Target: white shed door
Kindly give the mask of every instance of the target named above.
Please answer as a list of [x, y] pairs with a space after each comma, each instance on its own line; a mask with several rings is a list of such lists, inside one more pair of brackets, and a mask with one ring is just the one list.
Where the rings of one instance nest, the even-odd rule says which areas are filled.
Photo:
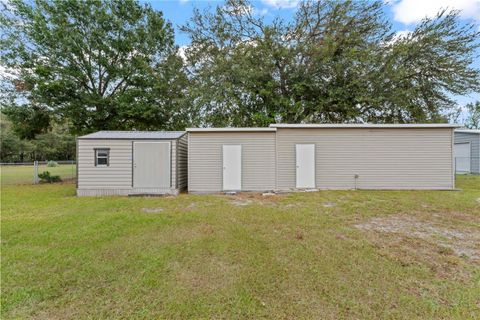
[[456, 172], [465, 173], [469, 173], [470, 171], [470, 164], [471, 160], [470, 155], [470, 143], [458, 143], [454, 145], [455, 161]]
[[315, 144], [296, 144], [296, 188], [315, 188]]
[[133, 167], [133, 187], [138, 188], [170, 188], [171, 184], [170, 142], [134, 142]]
[[241, 166], [242, 162], [241, 153], [241, 145], [223, 145], [223, 190], [241, 190]]

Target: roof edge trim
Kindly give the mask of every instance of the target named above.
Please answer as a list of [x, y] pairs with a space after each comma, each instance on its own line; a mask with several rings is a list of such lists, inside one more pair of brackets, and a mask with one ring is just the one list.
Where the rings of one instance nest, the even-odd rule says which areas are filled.
[[325, 128], [340, 128], [338, 129], [347, 128], [382, 128], [386, 129], [391, 128], [458, 128], [462, 126], [454, 124], [271, 124], [270, 127], [273, 128], [303, 128], [307, 129], [314, 128], [320, 129]]
[[275, 132], [277, 128], [267, 127], [259, 127], [257, 128], [187, 128], [186, 131], [189, 132]]
[[479, 130], [475, 129], [456, 129], [455, 132], [463, 133], [480, 134], [480, 128]]

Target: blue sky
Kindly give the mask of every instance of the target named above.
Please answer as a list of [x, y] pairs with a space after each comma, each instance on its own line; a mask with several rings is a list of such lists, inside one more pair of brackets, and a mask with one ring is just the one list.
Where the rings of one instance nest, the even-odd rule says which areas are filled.
[[[463, 21], [468, 22], [472, 21], [478, 24], [480, 29], [480, 0], [385, 0], [388, 4], [386, 7], [386, 13], [392, 23], [395, 30], [399, 32], [404, 32], [413, 29], [418, 22], [425, 16], [432, 16], [442, 8], [450, 8], [460, 10]], [[222, 5], [224, 1], [209, 1], [205, 0], [201, 1], [185, 0], [145, 0], [145, 2], [149, 2], [154, 8], [162, 11], [164, 15], [175, 27], [175, 33], [176, 43], [181, 46], [189, 45], [189, 39], [187, 35], [180, 32], [178, 27], [188, 21], [192, 14], [194, 8], [204, 9], [209, 7], [213, 8], [218, 5]], [[292, 19], [295, 13], [298, 2], [298, 0], [258, 0], [251, 2], [253, 9], [259, 14], [264, 15], [267, 20], [273, 19], [273, 17], [278, 16], [288, 19]], [[462, 105], [476, 100], [480, 100], [480, 93], [474, 93], [468, 96], [455, 97], [458, 102]], [[474, 62], [475, 68], [480, 68], [480, 57]]]

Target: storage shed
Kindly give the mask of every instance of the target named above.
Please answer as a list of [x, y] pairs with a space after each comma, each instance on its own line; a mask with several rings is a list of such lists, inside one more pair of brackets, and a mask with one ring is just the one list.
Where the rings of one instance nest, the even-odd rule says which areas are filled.
[[185, 131], [100, 131], [77, 138], [77, 195], [85, 196], [156, 194], [177, 194], [187, 187], [187, 136]]
[[194, 193], [207, 193], [232, 190], [255, 191], [275, 190], [275, 169], [276, 155], [275, 150], [276, 128], [189, 128], [188, 133], [188, 152], [189, 182], [188, 191]]
[[388, 125], [356, 124], [273, 124], [268, 128], [188, 128], [189, 138], [188, 148], [189, 152], [189, 192], [195, 193], [229, 191], [287, 191], [305, 189], [454, 189], [453, 132], [457, 126], [446, 124], [392, 124]]
[[455, 132], [455, 142], [454, 146], [455, 160], [455, 168], [457, 173], [461, 174], [472, 173], [476, 174], [480, 174], [480, 130], [457, 129]]

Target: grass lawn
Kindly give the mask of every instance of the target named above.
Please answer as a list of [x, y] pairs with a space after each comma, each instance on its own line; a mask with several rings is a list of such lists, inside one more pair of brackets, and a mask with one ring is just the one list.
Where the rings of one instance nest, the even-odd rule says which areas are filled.
[[39, 185], [9, 185], [2, 188], [1, 243], [2, 319], [23, 318], [55, 319], [104, 318], [235, 318], [398, 319], [480, 318], [480, 177], [462, 176], [457, 178], [459, 191], [326, 191], [264, 197], [252, 194], [229, 196], [212, 195], [208, 196], [183, 195], [163, 198], [120, 197], [100, 198], [76, 198], [73, 184]]
[[[4, 166], [0, 166], [1, 185], [22, 184], [33, 184], [33, 177], [34, 169], [33, 165], [6, 165]], [[56, 167], [48, 167], [45, 165], [39, 165], [38, 172], [41, 173], [45, 171], [49, 171], [53, 175], [59, 175], [62, 179], [67, 180], [75, 178], [76, 170], [75, 165], [63, 164]]]

